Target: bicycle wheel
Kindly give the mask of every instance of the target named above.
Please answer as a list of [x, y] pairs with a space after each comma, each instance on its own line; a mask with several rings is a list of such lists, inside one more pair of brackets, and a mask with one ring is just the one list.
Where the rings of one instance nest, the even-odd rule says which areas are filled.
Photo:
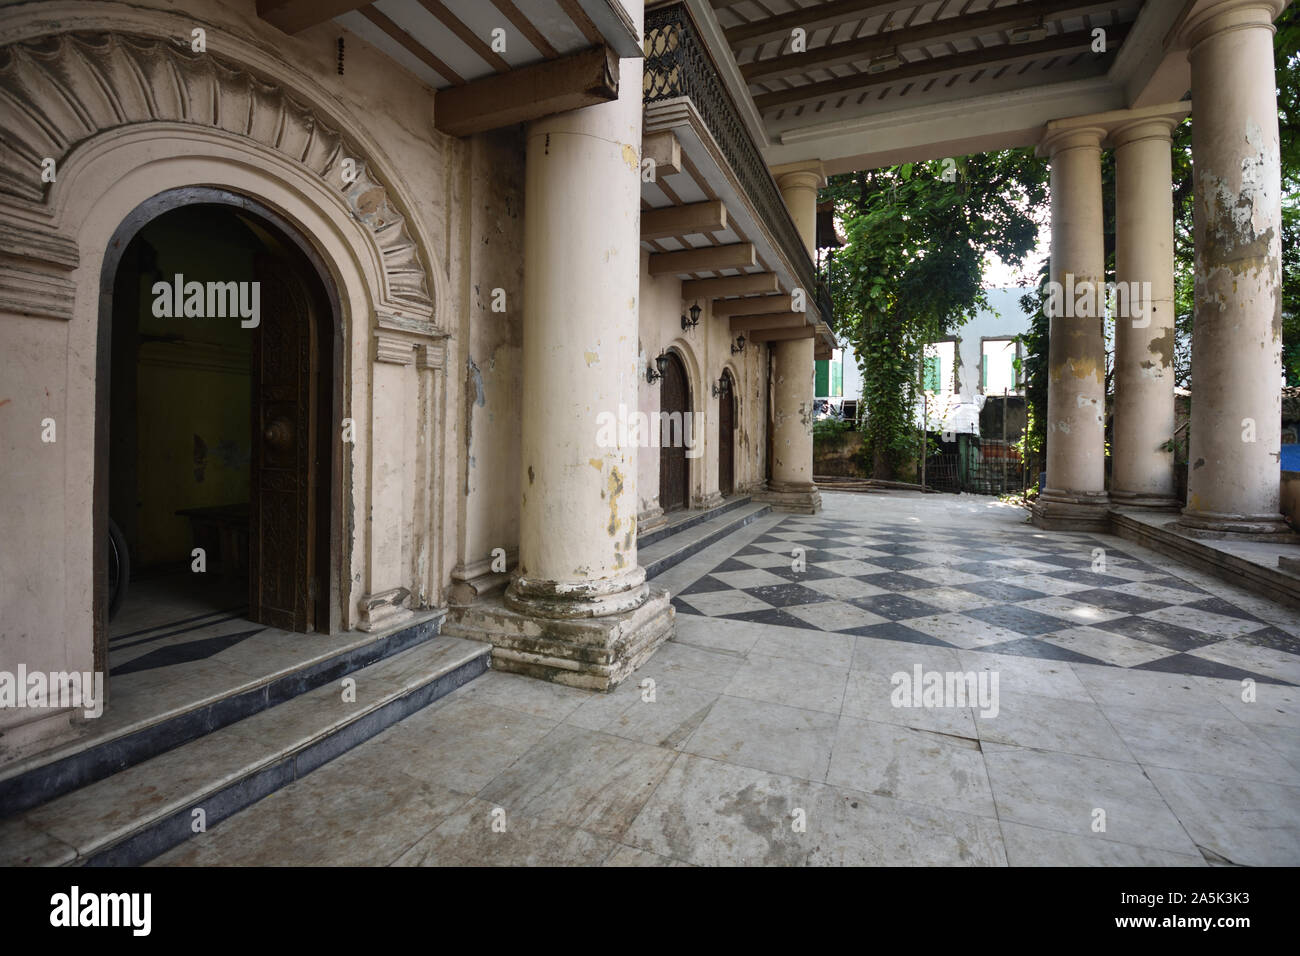
[[130, 573], [130, 559], [125, 539], [117, 525], [109, 518], [109, 541], [108, 584], [109, 596], [108, 617], [110, 621], [117, 613], [126, 596]]

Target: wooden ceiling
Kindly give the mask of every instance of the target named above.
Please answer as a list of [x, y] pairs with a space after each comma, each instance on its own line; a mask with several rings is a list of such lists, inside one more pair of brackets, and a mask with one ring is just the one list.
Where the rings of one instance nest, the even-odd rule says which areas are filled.
[[439, 92], [434, 124], [445, 133], [462, 136], [606, 101], [617, 96], [618, 58], [641, 56], [639, 31], [620, 0], [289, 0], [256, 0], [259, 17], [287, 33], [295, 34], [331, 23], [368, 42]]
[[[922, 105], [1100, 76], [1110, 69], [1145, 0], [769, 0], [704, 0], [710, 4], [769, 137], [789, 128], [853, 119]], [[1105, 30], [1105, 52], [1093, 51], [1097, 29]], [[804, 50], [797, 50], [794, 30], [803, 30]]]

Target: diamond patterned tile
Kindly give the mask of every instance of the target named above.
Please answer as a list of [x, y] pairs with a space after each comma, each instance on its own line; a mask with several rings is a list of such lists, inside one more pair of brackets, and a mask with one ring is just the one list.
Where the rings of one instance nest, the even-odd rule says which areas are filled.
[[888, 593], [852, 599], [848, 602], [882, 617], [894, 621], [925, 617], [935, 614], [939, 609], [902, 594]]
[[764, 602], [769, 606], [785, 608], [794, 605], [818, 603], [825, 600], [824, 594], [811, 588], [795, 583], [782, 582], [778, 584], [755, 587], [745, 589], [745, 593]]
[[1215, 637], [1177, 625], [1135, 616], [1125, 616], [1095, 625], [1104, 630], [1109, 630], [1178, 652], [1188, 651], [1218, 641]]
[[[1228, 599], [1135, 556], [1142, 549], [1103, 535], [996, 531], [981, 537], [965, 526], [950, 535], [941, 526], [873, 519], [833, 520], [815, 516], [788, 516], [717, 564], [672, 599], [678, 612], [905, 643], [998, 653], [1064, 663], [1078, 663], [1239, 680], [1248, 676], [1264, 683], [1300, 682], [1300, 635], [1269, 624]], [[792, 567], [801, 552], [805, 561], [801, 571]]]
[[987, 607], [971, 609], [962, 613], [968, 617], [1028, 636], [1036, 636], [1061, 629], [1061, 618], [1038, 612], [1019, 605], [992, 605]]
[[1047, 596], [1041, 592], [1005, 582], [991, 580], [958, 586], [963, 589], [975, 594], [1002, 602], [1017, 602], [1039, 598]]
[[889, 591], [902, 592], [929, 588], [933, 587], [933, 582], [924, 578], [905, 572], [891, 571], [883, 573], [859, 575], [858, 579], [870, 585]]
[[730, 587], [742, 589], [767, 585], [777, 585], [785, 583], [783, 579], [767, 570], [746, 567], [742, 570], [731, 569], [720, 572], [716, 570], [712, 571], [713, 576], [727, 583]]
[[1043, 636], [1046, 643], [1116, 666], [1130, 667], [1148, 663], [1172, 655], [1169, 649], [1107, 630], [1085, 626], [1063, 630]]

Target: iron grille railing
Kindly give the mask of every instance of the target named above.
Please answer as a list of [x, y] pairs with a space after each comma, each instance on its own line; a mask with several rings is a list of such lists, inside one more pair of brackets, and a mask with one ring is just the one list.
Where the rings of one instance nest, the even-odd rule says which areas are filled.
[[679, 3], [648, 10], [645, 15], [643, 101], [647, 104], [685, 96], [690, 99], [764, 222], [768, 225], [794, 271], [798, 283], [817, 304], [825, 324], [834, 329], [831, 299], [817, 283], [814, 265], [767, 166], [722, 83], [685, 6]]

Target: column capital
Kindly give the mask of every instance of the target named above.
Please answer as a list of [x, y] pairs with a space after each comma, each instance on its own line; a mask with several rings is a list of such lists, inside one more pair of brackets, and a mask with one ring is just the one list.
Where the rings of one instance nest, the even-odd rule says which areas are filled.
[[1190, 111], [1190, 104], [1179, 104], [1179, 110], [1156, 115], [1135, 117], [1112, 128], [1107, 141], [1108, 145], [1116, 148], [1147, 139], [1160, 139], [1167, 142], [1171, 140], [1173, 129], [1179, 125]]
[[1076, 124], [1075, 120], [1061, 120], [1048, 122], [1037, 150], [1038, 155], [1047, 157], [1049, 161], [1062, 152], [1074, 149], [1094, 149], [1099, 151], [1108, 131], [1104, 126], [1092, 123], [1084, 124]]
[[771, 171], [780, 188], [800, 187], [816, 189], [820, 189], [826, 185], [827, 179], [823, 163], [819, 160], [809, 160], [772, 167]]
[[1178, 45], [1188, 48], [1190, 54], [1195, 47], [1208, 38], [1239, 29], [1264, 27], [1272, 31], [1274, 22], [1286, 5], [1286, 0], [1200, 0], [1174, 28]]

